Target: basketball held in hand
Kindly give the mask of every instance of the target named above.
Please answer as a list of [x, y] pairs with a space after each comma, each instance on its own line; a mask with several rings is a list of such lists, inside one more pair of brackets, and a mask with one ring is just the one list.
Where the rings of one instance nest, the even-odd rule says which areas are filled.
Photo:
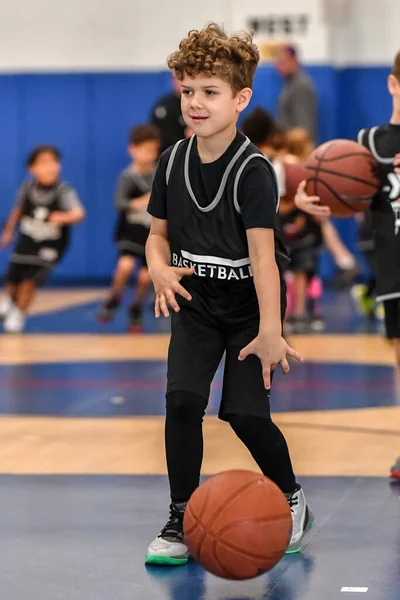
[[319, 196], [321, 204], [327, 205], [331, 209], [332, 217], [348, 217], [364, 211], [370, 207], [373, 197], [377, 193], [379, 186], [378, 164], [368, 149], [354, 141], [339, 139], [327, 142], [315, 149], [305, 163], [306, 177], [306, 193], [310, 196]]

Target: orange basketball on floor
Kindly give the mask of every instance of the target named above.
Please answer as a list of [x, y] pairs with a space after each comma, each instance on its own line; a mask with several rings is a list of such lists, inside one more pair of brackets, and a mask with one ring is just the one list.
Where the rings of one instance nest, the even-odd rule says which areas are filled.
[[292, 516], [286, 497], [272, 481], [260, 474], [242, 470], [233, 470], [211, 477], [194, 492], [186, 508], [184, 519], [184, 527], [185, 541], [193, 557], [208, 571], [219, 577], [234, 580], [243, 580], [253, 578], [272, 569], [284, 555], [290, 541], [292, 529]]
[[330, 207], [332, 215], [338, 217], [347, 217], [366, 210], [370, 207], [372, 199], [379, 187], [378, 164], [368, 149], [354, 141], [337, 139], [326, 143], [315, 149], [305, 163], [307, 185], [306, 190], [307, 194], [313, 196], [319, 196], [321, 203]]

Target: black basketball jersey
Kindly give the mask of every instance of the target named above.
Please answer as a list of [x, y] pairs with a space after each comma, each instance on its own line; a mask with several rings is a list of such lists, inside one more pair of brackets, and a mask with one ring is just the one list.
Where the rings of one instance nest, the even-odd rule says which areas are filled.
[[371, 207], [371, 214], [375, 240], [375, 247], [377, 270], [376, 274], [377, 286], [377, 300], [381, 301], [400, 297], [400, 176], [394, 172], [394, 156], [400, 152], [400, 125], [388, 124], [384, 126], [361, 130], [357, 140], [368, 148], [378, 163], [380, 180], [380, 188], [373, 200]]
[[[243, 318], [243, 312], [249, 311], [247, 318], [257, 315], [257, 299], [254, 285], [245, 226], [242, 218], [238, 192], [240, 180], [251, 161], [262, 161], [266, 164], [272, 179], [274, 198], [269, 200], [275, 203], [278, 210], [279, 198], [275, 173], [271, 164], [246, 137], [239, 133], [235, 141], [235, 152], [227, 165], [219, 182], [218, 191], [208, 204], [204, 204], [204, 197], [197, 197], [200, 187], [195, 185], [191, 160], [196, 160], [196, 153], [190, 153], [196, 137], [178, 142], [173, 148], [168, 161], [165, 175], [167, 184], [166, 193], [168, 235], [171, 251], [171, 262], [173, 266], [195, 268], [195, 274], [183, 283], [189, 289], [198, 291], [212, 309], [221, 314], [237, 314], [237, 318]], [[278, 231], [275, 231], [275, 254], [280, 274], [289, 261]], [[282, 291], [282, 300], [284, 303], [284, 292]], [[265, 273], [267, 279], [269, 274]]]
[[140, 197], [150, 192], [154, 173], [144, 175], [140, 175], [134, 172], [131, 167], [127, 167], [121, 174], [118, 184], [116, 202], [116, 206], [119, 212], [115, 232], [115, 243], [119, 250], [127, 250], [144, 256], [144, 250], [151, 224], [151, 217], [146, 210], [136, 210], [129, 207], [130, 201]]
[[21, 189], [21, 198], [22, 214], [19, 225], [19, 235], [11, 259], [12, 263], [31, 264], [51, 268], [59, 261], [68, 246], [70, 227], [57, 225], [49, 222], [49, 217], [53, 212], [62, 211], [61, 195], [71, 188], [66, 182], [58, 182], [49, 188], [38, 185], [36, 181], [32, 179], [24, 183]]

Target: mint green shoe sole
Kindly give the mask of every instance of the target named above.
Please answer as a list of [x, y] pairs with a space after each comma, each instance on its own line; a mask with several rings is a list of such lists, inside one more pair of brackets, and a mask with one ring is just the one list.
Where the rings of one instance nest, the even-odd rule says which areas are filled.
[[174, 558], [166, 556], [158, 555], [154, 555], [148, 554], [150, 555], [146, 555], [145, 564], [159, 565], [170, 566], [177, 566], [184, 565], [188, 563], [188, 558]]
[[[287, 550], [285, 553], [285, 555], [291, 555], [299, 553], [301, 550], [301, 546], [299, 546], [299, 547], [292, 550]], [[307, 525], [303, 535], [304, 535], [314, 527], [316, 523], [316, 521], [313, 517], [313, 521], [309, 524]]]

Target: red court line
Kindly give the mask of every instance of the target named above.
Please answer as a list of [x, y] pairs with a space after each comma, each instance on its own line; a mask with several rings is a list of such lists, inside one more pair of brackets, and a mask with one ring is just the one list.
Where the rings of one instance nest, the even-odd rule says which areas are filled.
[[[166, 380], [116, 380], [80, 379], [36, 379], [32, 380], [22, 379], [15, 380], [3, 378], [0, 378], [0, 388], [7, 389], [75, 389], [84, 388], [101, 389], [110, 388], [142, 390], [151, 389], [164, 389]], [[273, 385], [273, 389], [293, 391], [304, 390], [313, 390], [330, 391], [334, 390], [359, 391], [394, 391], [394, 383], [390, 381], [355, 381], [311, 380], [311, 381], [291, 379], [291, 380], [280, 380]], [[222, 387], [222, 380], [213, 382], [212, 387], [219, 389]]]

